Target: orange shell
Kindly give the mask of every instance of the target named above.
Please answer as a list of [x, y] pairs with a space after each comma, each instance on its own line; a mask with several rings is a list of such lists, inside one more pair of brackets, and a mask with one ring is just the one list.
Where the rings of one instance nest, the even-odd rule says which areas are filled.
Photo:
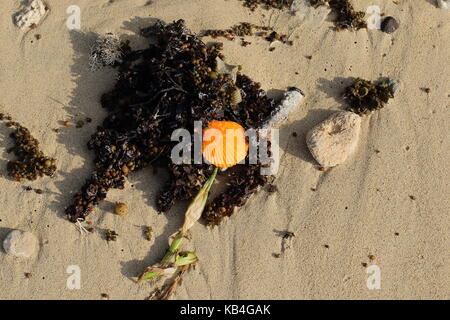
[[248, 145], [246, 141], [245, 131], [243, 127], [236, 122], [228, 121], [220, 121], [214, 120], [209, 123], [207, 128], [203, 130], [202, 153], [206, 160], [217, 167], [221, 168], [225, 168], [233, 166], [241, 161], [246, 157], [248, 150]]

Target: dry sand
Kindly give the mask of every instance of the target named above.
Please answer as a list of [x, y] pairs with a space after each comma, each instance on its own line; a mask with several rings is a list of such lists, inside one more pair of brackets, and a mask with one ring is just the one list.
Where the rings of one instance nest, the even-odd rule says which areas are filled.
[[[392, 36], [377, 30], [332, 32], [330, 21], [318, 26], [306, 24], [295, 29], [293, 47], [281, 46], [272, 52], [268, 52], [268, 42], [249, 37], [252, 44], [244, 49], [237, 41], [224, 43], [228, 62], [242, 64], [244, 72], [275, 94], [289, 86], [297, 86], [307, 94], [305, 101], [280, 131], [281, 165], [276, 182], [279, 192], [271, 194], [261, 191], [232, 217], [213, 230], [196, 224], [190, 245], [202, 260], [196, 269], [188, 274], [174, 299], [448, 299], [450, 278], [449, 254], [449, 112], [450, 76], [449, 59], [450, 11], [435, 8], [433, 0], [401, 0], [397, 1], [355, 0], [356, 9], [365, 10], [370, 5], [379, 5], [384, 13], [396, 17], [402, 25]], [[0, 299], [99, 299], [102, 292], [114, 299], [144, 299], [152, 289], [152, 284], [135, 285], [133, 277], [160, 258], [167, 245], [167, 237], [180, 226], [187, 203], [180, 203], [166, 215], [158, 215], [152, 204], [164, 178], [162, 174], [155, 176], [150, 169], [131, 175], [125, 191], [112, 190], [107, 199], [89, 218], [100, 232], [84, 236], [63, 216], [64, 208], [92, 169], [93, 154], [86, 149], [86, 142], [105, 115], [99, 103], [99, 96], [114, 84], [114, 71], [107, 68], [95, 73], [88, 71], [88, 51], [95, 35], [112, 31], [128, 37], [136, 47], [143, 43], [135, 32], [156, 18], [169, 22], [182, 17], [194, 32], [207, 28], [224, 28], [240, 22], [268, 23], [270, 13], [262, 10], [252, 13], [235, 0], [155, 0], [148, 6], [146, 0], [47, 0], [52, 12], [37, 29], [24, 32], [14, 26], [11, 17], [19, 8], [19, 0], [2, 1], [0, 16], [0, 101], [1, 109], [29, 128], [40, 141], [44, 152], [56, 158], [59, 170], [53, 180], [46, 177], [34, 182], [17, 183], [7, 178], [5, 164], [12, 156], [5, 152], [11, 145], [7, 129], [0, 127], [0, 240], [4, 238], [10, 229], [30, 230], [38, 236], [41, 245], [38, 254], [29, 260], [19, 260], [0, 251]], [[361, 140], [356, 154], [344, 164], [326, 172], [319, 171], [306, 147], [304, 138], [307, 131], [334, 111], [343, 108], [340, 93], [352, 75], [374, 80], [381, 75], [401, 80], [402, 89], [388, 106], [364, 119]], [[381, 269], [381, 290], [369, 290], [366, 285], [367, 273], [361, 263], [376, 264]], [[74, 3], [81, 8], [81, 31], [70, 31], [66, 26], [66, 8]], [[81, 270], [81, 290], [66, 289], [68, 265], [78, 265]], [[290, 249], [278, 259], [272, 256], [280, 250], [281, 240], [277, 232], [286, 230], [296, 233]], [[293, 18], [275, 13], [271, 19], [277, 30], [287, 32]], [[128, 202], [130, 213], [126, 218], [111, 214], [114, 201]], [[62, 120], [76, 120], [91, 117], [94, 121], [80, 129], [62, 127]], [[115, 243], [102, 239], [102, 229], [112, 228], [120, 235]], [[152, 225], [156, 239], [151, 243], [143, 239], [142, 225]], [[43, 189], [42, 195], [23, 190], [24, 184]], [[24, 275], [25, 271], [33, 274], [28, 280]], [[42, 39], [36, 41], [35, 34], [42, 34]], [[431, 88], [428, 94], [419, 88]], [[367, 255], [376, 255], [372, 263]], [[51, 128], [62, 128], [59, 134]]]

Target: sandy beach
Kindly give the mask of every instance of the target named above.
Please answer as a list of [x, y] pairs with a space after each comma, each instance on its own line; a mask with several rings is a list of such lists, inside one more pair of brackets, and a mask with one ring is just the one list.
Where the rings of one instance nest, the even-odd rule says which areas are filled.
[[[433, 0], [352, 0], [356, 10], [366, 11], [371, 4], [379, 6], [383, 15], [395, 17], [401, 25], [392, 35], [373, 29], [333, 31], [331, 21], [301, 23], [286, 11], [258, 9], [252, 12], [236, 0], [45, 0], [51, 11], [36, 29], [18, 29], [10, 18], [21, 8], [18, 0], [2, 2], [0, 14], [0, 54], [0, 110], [28, 128], [39, 141], [43, 153], [58, 160], [55, 177], [44, 177], [34, 181], [17, 182], [8, 177], [6, 165], [14, 156], [6, 151], [14, 144], [9, 137], [10, 130], [0, 123], [0, 242], [13, 229], [31, 231], [38, 237], [39, 249], [33, 257], [23, 260], [0, 251], [0, 299], [101, 299], [104, 293], [111, 299], [145, 299], [154, 287], [150, 281], [137, 285], [135, 281], [140, 272], [160, 259], [167, 248], [167, 238], [180, 227], [188, 202], [179, 202], [166, 214], [158, 214], [154, 206], [155, 199], [166, 178], [165, 173], [147, 168], [129, 176], [124, 190], [110, 190], [108, 196], [88, 218], [97, 232], [83, 235], [76, 225], [68, 221], [64, 211], [93, 169], [94, 155], [85, 145], [108, 112], [100, 106], [100, 96], [114, 87], [116, 70], [107, 67], [93, 73], [89, 69], [90, 48], [98, 35], [113, 32], [128, 40], [133, 48], [141, 48], [146, 41], [137, 33], [159, 19], [168, 23], [182, 18], [195, 34], [207, 29], [223, 29], [244, 21], [273, 26], [277, 31], [290, 34], [294, 45], [280, 45], [270, 52], [268, 42], [258, 37], [245, 37], [251, 44], [245, 47], [238, 41], [222, 40], [227, 63], [242, 65], [242, 70], [274, 97], [293, 85], [305, 93], [305, 100], [280, 129], [280, 167], [275, 181], [278, 191], [271, 193], [261, 190], [231, 217], [214, 229], [198, 223], [192, 228], [192, 238], [186, 245], [196, 253], [201, 261], [186, 276], [172, 299], [448, 299], [450, 290], [449, 150], [450, 44], [450, 10], [438, 9]], [[343, 164], [322, 172], [306, 146], [305, 138], [307, 131], [345, 105], [341, 96], [352, 76], [376, 81], [381, 75], [400, 81], [400, 89], [384, 108], [363, 118], [360, 139], [356, 152]], [[82, 288], [70, 290], [67, 286], [68, 266], [80, 266]], [[72, 30], [67, 27], [68, 9], [72, 4], [81, 8], [81, 28]], [[381, 288], [372, 290], [367, 285], [367, 267], [377, 265], [381, 273]], [[294, 232], [290, 248], [277, 258], [282, 246], [281, 232]], [[125, 218], [113, 214], [115, 202], [126, 202], [130, 212]], [[64, 120], [74, 123], [87, 118], [93, 119], [81, 128], [63, 126]], [[155, 235], [151, 243], [143, 238], [143, 226], [151, 226]], [[114, 229], [119, 235], [116, 241], [105, 241], [105, 229]], [[43, 190], [42, 194], [24, 190], [26, 186]]]

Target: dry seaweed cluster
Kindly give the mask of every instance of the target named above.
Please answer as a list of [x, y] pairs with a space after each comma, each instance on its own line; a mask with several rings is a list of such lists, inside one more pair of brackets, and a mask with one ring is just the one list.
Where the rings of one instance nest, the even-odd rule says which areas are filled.
[[334, 21], [337, 30], [348, 29], [354, 29], [356, 30], [367, 27], [366, 23], [364, 20], [365, 13], [361, 11], [355, 11], [351, 3], [347, 0], [328, 0], [329, 5], [333, 12], [335, 13], [336, 17]]
[[[171, 149], [177, 143], [170, 140], [173, 129], [184, 128], [193, 133], [193, 122], [200, 119], [205, 127], [211, 120], [231, 120], [239, 123], [246, 128], [259, 128], [269, 116], [275, 107], [274, 101], [268, 98], [259, 85], [246, 76], [238, 73], [234, 83], [232, 75], [220, 72], [217, 68], [218, 61], [222, 61], [221, 44], [213, 44], [208, 46], [186, 28], [183, 19], [169, 24], [158, 23], [142, 30], [141, 34], [149, 39], [149, 45], [146, 49], [133, 51], [126, 45], [122, 46], [122, 62], [118, 67], [118, 80], [113, 90], [103, 95], [101, 99], [102, 106], [110, 112], [88, 143], [88, 148], [95, 152], [95, 170], [74, 199], [74, 203], [66, 209], [69, 219], [74, 222], [87, 216], [99, 202], [105, 198], [110, 188], [124, 188], [125, 178], [129, 173], [151, 165], [169, 170], [169, 179], [156, 201], [157, 209], [162, 212], [169, 210], [175, 201], [192, 199], [212, 172], [212, 166], [206, 164], [188, 165], [174, 165], [170, 159]], [[256, 191], [255, 186], [265, 184], [265, 178], [259, 174], [259, 165], [248, 165], [248, 172], [243, 172], [243, 179], [251, 180], [250, 184], [242, 184], [237, 180], [232, 182], [225, 193], [233, 196], [232, 203], [226, 205], [242, 205], [252, 192]], [[220, 216], [229, 215], [231, 210], [215, 204], [205, 216], [214, 215], [213, 221], [218, 222]], [[236, 94], [238, 89], [242, 101], [234, 105]]]
[[392, 80], [384, 78], [376, 82], [372, 82], [359, 78], [354, 80], [353, 84], [345, 88], [344, 97], [349, 104], [348, 110], [356, 113], [360, 115], [369, 113], [376, 110], [383, 108], [390, 98], [394, 98], [394, 84]]
[[56, 170], [55, 159], [45, 156], [39, 147], [39, 142], [33, 137], [28, 129], [22, 126], [18, 122], [10, 121], [11, 117], [0, 114], [0, 120], [9, 120], [6, 124], [7, 127], [14, 128], [14, 131], [9, 135], [14, 139], [15, 146], [8, 150], [8, 153], [12, 152], [19, 159], [7, 162], [7, 168], [8, 174], [17, 181], [21, 181], [22, 179], [35, 180], [43, 175], [52, 176]]
[[262, 176], [259, 172], [260, 168], [253, 166], [240, 166], [237, 170], [230, 173], [230, 183], [232, 186], [219, 195], [209, 204], [207, 206], [203, 214], [206, 224], [212, 226], [220, 224], [223, 218], [228, 217], [232, 215], [236, 207], [240, 207], [244, 205], [250, 196], [256, 192], [260, 186], [264, 185], [269, 182], [270, 178], [266, 176]]
[[242, 46], [246, 46], [251, 43], [244, 40], [242, 37], [247, 36], [253, 36], [255, 35], [262, 38], [271, 43], [275, 41], [279, 41], [285, 44], [293, 45], [293, 42], [288, 40], [288, 36], [284, 34], [279, 34], [278, 32], [274, 31], [272, 27], [264, 26], [260, 26], [246, 22], [242, 22], [242, 23], [235, 25], [228, 29], [223, 30], [213, 29], [209, 29], [202, 32], [202, 36], [210, 36], [215, 39], [215, 38], [222, 37], [232, 41], [237, 37], [241, 37], [241, 44]]
[[265, 9], [272, 9], [270, 8], [279, 9], [290, 8], [291, 4], [292, 4], [293, 0], [239, 0], [244, 2], [243, 5], [253, 11], [260, 6]]

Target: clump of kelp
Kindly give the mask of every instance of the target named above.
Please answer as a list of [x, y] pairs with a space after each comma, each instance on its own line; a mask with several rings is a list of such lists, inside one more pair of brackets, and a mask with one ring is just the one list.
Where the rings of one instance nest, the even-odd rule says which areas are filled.
[[360, 115], [367, 114], [373, 111], [383, 108], [390, 98], [394, 98], [395, 89], [396, 83], [392, 80], [387, 78], [383, 78], [375, 82], [368, 81], [360, 78], [356, 78], [351, 85], [346, 88], [343, 95], [345, 100], [348, 102], [348, 110], [356, 113]]
[[[118, 66], [118, 79], [113, 90], [104, 94], [101, 99], [102, 106], [110, 112], [88, 142], [88, 148], [95, 153], [95, 170], [87, 180], [66, 211], [69, 219], [74, 222], [85, 219], [98, 203], [106, 198], [107, 192], [112, 188], [123, 189], [126, 177], [132, 172], [150, 166], [166, 168], [170, 177], [156, 200], [156, 207], [161, 213], [169, 210], [176, 200], [189, 200], [194, 197], [213, 171], [213, 166], [206, 164], [173, 164], [171, 158], [171, 149], [177, 143], [170, 140], [173, 129], [184, 128], [194, 134], [194, 120], [202, 121], [204, 127], [212, 120], [226, 120], [238, 122], [246, 129], [260, 127], [267, 119], [275, 108], [275, 102], [267, 97], [260, 85], [241, 73], [233, 74], [223, 72], [219, 65], [223, 65], [222, 45], [218, 43], [207, 45], [187, 29], [182, 19], [170, 24], [158, 23], [142, 30], [141, 34], [149, 39], [148, 47], [141, 50], [132, 50], [127, 43], [122, 46], [121, 62]], [[246, 166], [241, 178], [252, 182], [243, 184], [239, 179], [232, 180], [225, 193], [232, 197], [225, 208], [222, 200], [213, 200], [213, 206], [204, 213], [209, 224], [220, 223], [220, 218], [230, 214], [230, 206], [242, 206], [250, 195], [256, 191], [255, 187], [266, 183], [268, 178], [259, 173], [260, 164]], [[226, 172], [232, 175], [234, 167]], [[240, 94], [240, 99], [236, 99], [236, 93]]]
[[291, 4], [292, 4], [293, 0], [241, 0], [239, 1], [243, 1], [243, 5], [253, 11], [257, 8], [261, 7], [265, 9], [272, 9], [270, 8], [279, 9], [290, 8]]
[[366, 23], [364, 20], [365, 13], [361, 11], [355, 11], [351, 3], [347, 0], [329, 0], [328, 2], [330, 7], [336, 16], [334, 23], [337, 30], [348, 29], [354, 29], [356, 30], [367, 27]]
[[39, 177], [48, 176], [52, 176], [56, 170], [55, 159], [50, 157], [45, 156], [39, 147], [39, 141], [32, 136], [29, 130], [18, 123], [19, 122], [12, 121], [11, 117], [0, 113], [0, 120], [4, 120], [7, 121], [5, 125], [14, 130], [9, 136], [14, 140], [14, 146], [8, 150], [8, 153], [13, 153], [17, 158], [17, 160], [8, 161], [7, 166], [8, 175], [20, 182], [22, 179], [35, 180]]

